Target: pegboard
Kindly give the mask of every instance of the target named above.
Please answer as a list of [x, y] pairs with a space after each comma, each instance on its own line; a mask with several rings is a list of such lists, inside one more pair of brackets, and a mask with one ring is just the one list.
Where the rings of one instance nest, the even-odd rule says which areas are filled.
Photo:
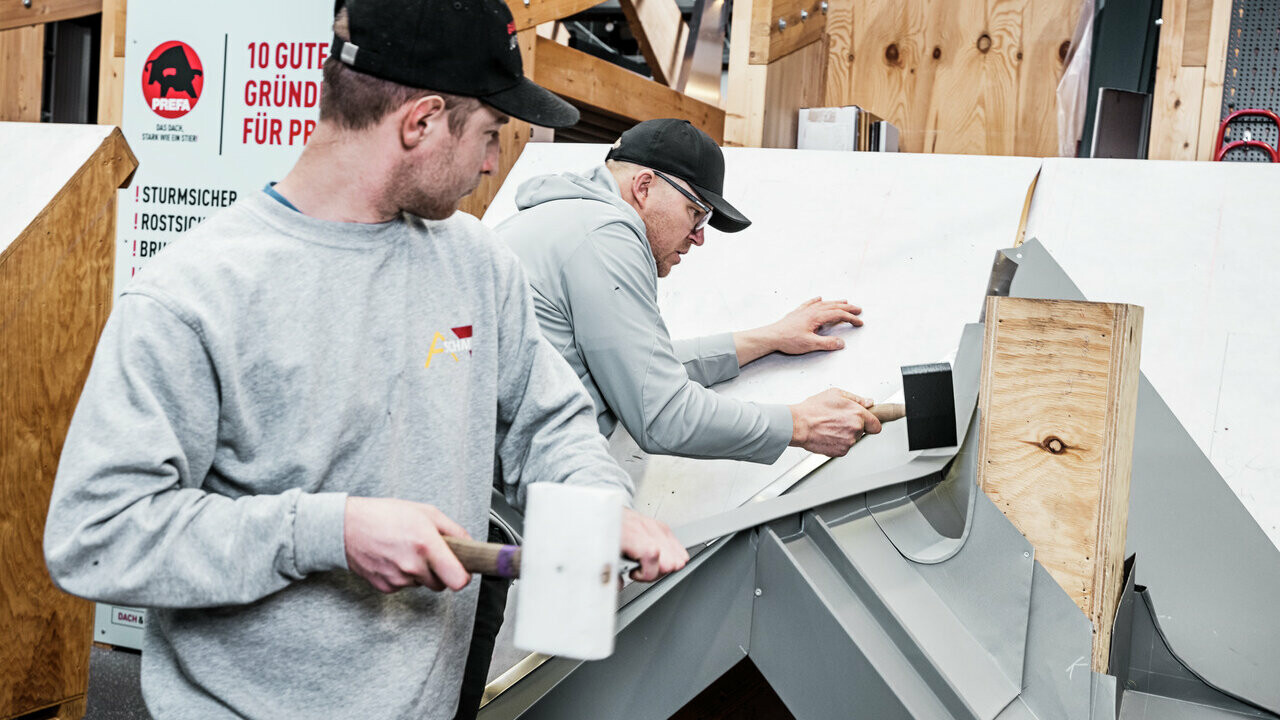
[[[1219, 122], [1236, 110], [1258, 108], [1280, 113], [1280, 0], [1233, 0], [1223, 88], [1223, 104]], [[1279, 148], [1280, 131], [1268, 120], [1245, 118], [1233, 122], [1223, 140], [1224, 145], [1234, 140], [1255, 139]], [[1268, 162], [1264, 151], [1249, 148], [1231, 151], [1223, 161]]]

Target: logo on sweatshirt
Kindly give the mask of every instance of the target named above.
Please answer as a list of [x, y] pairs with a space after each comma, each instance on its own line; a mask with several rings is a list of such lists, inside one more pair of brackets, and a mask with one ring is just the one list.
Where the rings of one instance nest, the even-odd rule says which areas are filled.
[[451, 327], [452, 339], [439, 332], [435, 332], [426, 359], [425, 367], [429, 369], [435, 356], [442, 354], [449, 354], [455, 362], [461, 361], [460, 355], [465, 352], [468, 357], [472, 354], [472, 325]]

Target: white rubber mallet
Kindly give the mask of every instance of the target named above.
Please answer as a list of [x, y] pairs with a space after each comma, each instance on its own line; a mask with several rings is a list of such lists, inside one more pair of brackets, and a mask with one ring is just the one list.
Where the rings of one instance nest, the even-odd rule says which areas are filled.
[[621, 525], [624, 494], [619, 490], [544, 482], [531, 484], [527, 489], [523, 547], [445, 537], [446, 542], [469, 572], [520, 580], [514, 643], [518, 649], [580, 660], [593, 660], [607, 657], [613, 653], [621, 547]]

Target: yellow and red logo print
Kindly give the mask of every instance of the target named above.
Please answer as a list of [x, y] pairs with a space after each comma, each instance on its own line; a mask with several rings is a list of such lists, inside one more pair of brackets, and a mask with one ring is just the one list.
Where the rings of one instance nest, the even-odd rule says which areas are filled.
[[460, 361], [460, 355], [465, 352], [468, 357], [472, 352], [472, 326], [468, 325], [450, 328], [454, 338], [446, 338], [442, 333], [436, 332], [433, 337], [425, 364], [425, 368], [430, 368], [433, 358], [440, 354], [449, 354], [455, 362]]

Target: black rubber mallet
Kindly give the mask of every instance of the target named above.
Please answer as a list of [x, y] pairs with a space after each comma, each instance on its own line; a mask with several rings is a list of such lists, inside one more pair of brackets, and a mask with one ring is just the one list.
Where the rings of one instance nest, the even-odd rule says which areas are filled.
[[906, 417], [909, 449], [918, 450], [955, 446], [957, 442], [955, 404], [951, 367], [949, 363], [936, 363], [901, 367], [905, 404], [891, 403], [873, 405], [869, 410], [883, 423]]

